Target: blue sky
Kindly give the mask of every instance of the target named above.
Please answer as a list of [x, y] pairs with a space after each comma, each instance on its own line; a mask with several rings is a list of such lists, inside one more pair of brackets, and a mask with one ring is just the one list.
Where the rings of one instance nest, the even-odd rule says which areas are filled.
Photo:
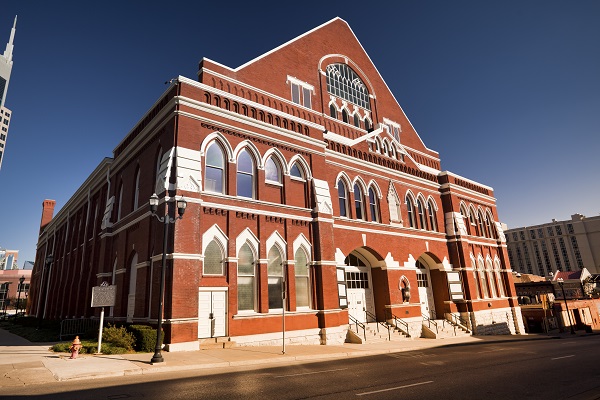
[[326, 2], [309, 0], [298, 3], [275, 1], [243, 2], [170, 1], [104, 1], [100, 2], [5, 0], [0, 15], [0, 49], [3, 53], [14, 18], [18, 14], [13, 70], [6, 105], [13, 113], [4, 162], [0, 173], [2, 222], [0, 226], [0, 247], [20, 250], [19, 265], [34, 258], [43, 199], [57, 200], [57, 212], [104, 157], [112, 156], [112, 150], [165, 89], [164, 82], [179, 74], [195, 80], [199, 61], [203, 56], [233, 68], [337, 16], [347, 20], [428, 148], [441, 152], [442, 168], [495, 188], [500, 220], [512, 227], [544, 223], [554, 219], [567, 219], [576, 211], [591, 217], [600, 213], [600, 187], [597, 176], [600, 169], [600, 1], [414, 1]]

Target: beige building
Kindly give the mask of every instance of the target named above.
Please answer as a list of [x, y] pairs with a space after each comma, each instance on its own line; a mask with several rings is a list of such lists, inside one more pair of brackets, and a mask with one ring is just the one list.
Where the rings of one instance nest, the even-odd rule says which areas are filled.
[[549, 223], [533, 226], [515, 228], [505, 231], [507, 242], [509, 259], [513, 270], [523, 273], [547, 276], [558, 271], [576, 271], [581, 270], [585, 267], [592, 274], [600, 274], [600, 216], [589, 217], [579, 214], [573, 214], [570, 220], [562, 221], [553, 220]]

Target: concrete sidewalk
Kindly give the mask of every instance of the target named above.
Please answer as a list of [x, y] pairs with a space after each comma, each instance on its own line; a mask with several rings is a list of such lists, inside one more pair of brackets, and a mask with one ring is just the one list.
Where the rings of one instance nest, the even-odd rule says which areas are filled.
[[116, 355], [81, 355], [75, 360], [69, 359], [69, 354], [53, 353], [48, 350], [51, 344], [35, 344], [0, 328], [0, 387], [17, 386], [78, 379], [90, 379], [162, 372], [273, 364], [291, 364], [399, 352], [415, 351], [437, 347], [452, 345], [468, 345], [502, 343], [514, 341], [551, 339], [570, 335], [557, 335], [471, 336], [433, 340], [418, 338], [400, 341], [365, 344], [345, 344], [336, 346], [288, 345], [283, 355], [281, 346], [239, 347], [234, 348], [171, 353], [162, 352], [165, 362], [151, 365], [152, 353]]

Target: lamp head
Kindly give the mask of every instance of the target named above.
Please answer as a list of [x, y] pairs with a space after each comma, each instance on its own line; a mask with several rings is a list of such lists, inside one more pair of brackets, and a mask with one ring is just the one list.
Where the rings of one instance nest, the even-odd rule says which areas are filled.
[[183, 215], [187, 206], [187, 203], [183, 197], [182, 197], [175, 203], [177, 203], [177, 207], [179, 216], [181, 218]]
[[23, 276], [19, 278], [19, 282], [22, 286], [25, 280], [25, 277]]
[[53, 255], [51, 254], [47, 256], [46, 259], [46, 264], [52, 264], [53, 260]]
[[156, 193], [153, 193], [149, 200], [149, 204], [151, 213], [154, 214], [156, 213], [159, 202], [159, 199]]

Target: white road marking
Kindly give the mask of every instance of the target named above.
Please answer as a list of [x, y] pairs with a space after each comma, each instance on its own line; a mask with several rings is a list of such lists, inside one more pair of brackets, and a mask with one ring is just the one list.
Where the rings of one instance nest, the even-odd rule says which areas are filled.
[[567, 358], [573, 357], [576, 355], [569, 355], [567, 356], [558, 357], [554, 358], [551, 358], [551, 360], [555, 360]]
[[427, 382], [423, 382], [412, 384], [396, 387], [384, 389], [379, 390], [375, 391], [360, 393], [358, 393], [355, 395], [360, 396], [379, 393], [389, 391], [401, 389], [416, 386], [432, 383], [434, 382], [432, 381], [425, 381]]
[[328, 372], [334, 372], [339, 371], [346, 370], [349, 368], [340, 368], [342, 369], [337, 369], [318, 371], [310, 372], [293, 374], [285, 375], [275, 376], [275, 378], [280, 378], [287, 377], [300, 376], [307, 375], [318, 374]]

